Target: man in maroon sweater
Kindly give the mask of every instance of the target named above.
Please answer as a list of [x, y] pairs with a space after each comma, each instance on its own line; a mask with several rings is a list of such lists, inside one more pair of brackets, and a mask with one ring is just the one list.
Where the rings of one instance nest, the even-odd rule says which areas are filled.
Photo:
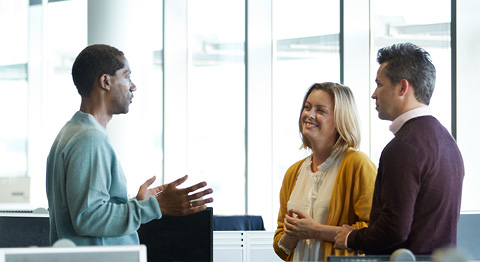
[[376, 99], [376, 107], [380, 119], [393, 121], [390, 128], [395, 136], [384, 149], [381, 155], [374, 193], [369, 227], [357, 230], [347, 225], [342, 226], [336, 237], [335, 248], [363, 251], [367, 254], [390, 254], [398, 248], [408, 248], [415, 254], [430, 254], [438, 248], [456, 246], [457, 236], [457, 227], [460, 211], [462, 188], [464, 173], [464, 165], [458, 146], [450, 134], [432, 115], [428, 106], [434, 89], [436, 73], [429, 54], [425, 50], [409, 43], [382, 48], [378, 52], [377, 60], [380, 65], [376, 79], [377, 87], [371, 98]]

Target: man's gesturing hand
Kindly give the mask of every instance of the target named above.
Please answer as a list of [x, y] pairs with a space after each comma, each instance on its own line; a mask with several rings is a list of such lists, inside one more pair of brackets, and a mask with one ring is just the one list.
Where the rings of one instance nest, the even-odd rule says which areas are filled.
[[192, 193], [204, 187], [208, 184], [205, 181], [186, 188], [180, 189], [176, 187], [185, 182], [188, 177], [187, 175], [169, 184], [163, 185], [163, 191], [159, 193], [156, 197], [163, 215], [178, 216], [193, 214], [205, 210], [206, 206], [205, 204], [213, 202], [213, 198], [201, 199], [203, 196], [213, 193], [212, 189], [208, 188], [196, 193]]
[[163, 190], [166, 185], [158, 186], [153, 188], [149, 188], [154, 182], [156, 180], [156, 176], [151, 177], [153, 178], [148, 179], [145, 183], [141, 185], [137, 194], [136, 199], [140, 201], [141, 200], [145, 200], [152, 196], [156, 196]]

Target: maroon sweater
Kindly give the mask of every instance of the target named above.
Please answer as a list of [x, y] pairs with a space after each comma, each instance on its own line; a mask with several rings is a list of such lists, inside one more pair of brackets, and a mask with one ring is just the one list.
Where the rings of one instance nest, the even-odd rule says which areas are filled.
[[348, 238], [348, 247], [357, 250], [362, 250], [367, 254], [390, 254], [398, 248], [406, 248], [417, 254], [430, 254], [438, 248], [449, 246], [456, 246], [457, 234], [457, 227], [460, 211], [462, 188], [464, 173], [464, 165], [458, 146], [447, 130], [433, 116], [424, 116], [411, 119], [406, 122], [384, 149], [380, 158], [374, 193], [369, 227], [352, 231]]

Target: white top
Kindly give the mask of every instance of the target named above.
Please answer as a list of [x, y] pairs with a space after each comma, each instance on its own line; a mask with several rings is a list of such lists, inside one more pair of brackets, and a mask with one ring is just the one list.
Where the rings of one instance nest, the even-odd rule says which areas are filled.
[[421, 107], [415, 108], [408, 111], [397, 117], [392, 123], [389, 128], [391, 132], [395, 135], [400, 129], [404, 124], [404, 123], [413, 118], [414, 118], [422, 116], [431, 115], [431, 109], [427, 106], [423, 106]]
[[[319, 171], [315, 173], [311, 172], [312, 156], [308, 157], [304, 162], [300, 168], [296, 183], [289, 200], [287, 204], [287, 210], [296, 209], [306, 213], [319, 223], [326, 224], [328, 220], [328, 210], [330, 201], [339, 167], [344, 155], [343, 153], [338, 158], [333, 158], [332, 154], [325, 162], [318, 166]], [[323, 255], [322, 241], [311, 239], [298, 240], [294, 253], [293, 261], [323, 261]]]

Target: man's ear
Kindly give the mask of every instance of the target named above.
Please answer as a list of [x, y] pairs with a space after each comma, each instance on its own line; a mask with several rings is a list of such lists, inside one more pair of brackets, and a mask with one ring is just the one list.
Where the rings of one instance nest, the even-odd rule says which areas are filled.
[[411, 92], [412, 87], [407, 79], [401, 79], [400, 82], [400, 90], [399, 95], [401, 96], [405, 96], [410, 90]]
[[104, 75], [101, 75], [100, 80], [99, 78], [100, 86], [101, 88], [106, 90], [109, 91], [111, 87], [110, 84], [110, 75], [106, 74], [102, 74]]

